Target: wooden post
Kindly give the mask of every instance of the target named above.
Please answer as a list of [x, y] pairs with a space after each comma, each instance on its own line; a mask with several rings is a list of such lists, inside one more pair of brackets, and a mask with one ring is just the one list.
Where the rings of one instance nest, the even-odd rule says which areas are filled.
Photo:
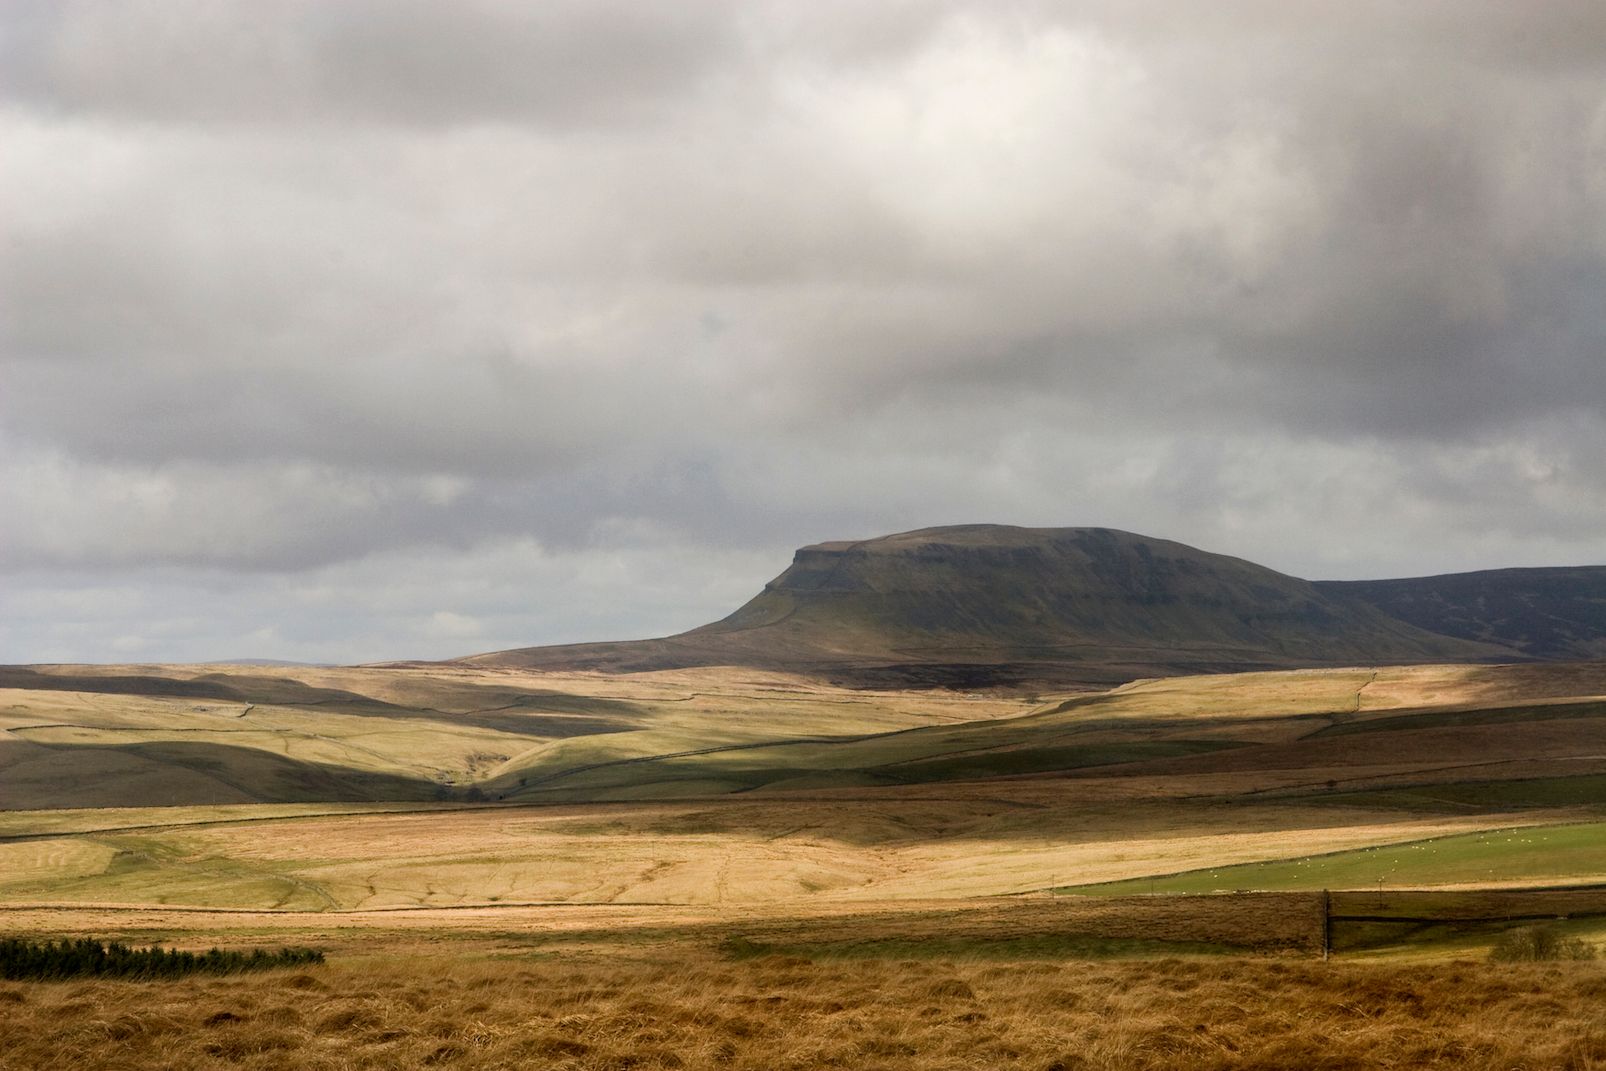
[[1332, 939], [1330, 891], [1324, 888], [1321, 894], [1322, 924], [1322, 958], [1324, 962], [1329, 959]]

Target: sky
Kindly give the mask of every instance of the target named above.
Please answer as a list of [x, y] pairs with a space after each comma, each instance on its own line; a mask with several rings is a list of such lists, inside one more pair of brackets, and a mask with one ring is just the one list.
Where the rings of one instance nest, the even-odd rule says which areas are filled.
[[955, 523], [1114, 527], [1176, 540], [1317, 580], [1404, 576], [1509, 566], [1606, 563], [1606, 11], [1597, 0], [1084, 0], [671, 0], [4, 0], [0, 19], [0, 662], [434, 659], [515, 646], [661, 635], [723, 617], [786, 567], [796, 546]]

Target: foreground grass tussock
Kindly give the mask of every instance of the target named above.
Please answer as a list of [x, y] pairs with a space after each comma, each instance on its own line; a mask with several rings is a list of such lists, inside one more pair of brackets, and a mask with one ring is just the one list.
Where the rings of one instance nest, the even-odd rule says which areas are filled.
[[1606, 975], [1594, 964], [1393, 966], [1258, 959], [1125, 962], [815, 962], [781, 956], [742, 961], [697, 955], [654, 963], [515, 961], [449, 964], [428, 960], [156, 983], [102, 981], [0, 985], [0, 1069], [109, 1067], [338, 1069], [376, 1067], [619, 1069], [723, 1068], [774, 1071], [834, 1068], [940, 1071], [975, 1068], [1076, 1069], [1468, 1068], [1606, 1068]]
[[1511, 930], [1502, 935], [1491, 950], [1489, 958], [1494, 962], [1542, 962], [1564, 960], [1594, 960], [1599, 952], [1594, 945], [1577, 937], [1568, 935], [1558, 926], [1529, 926]]
[[105, 943], [87, 938], [44, 941], [10, 938], [0, 940], [0, 979], [11, 980], [35, 979], [58, 980], [84, 976], [110, 978], [169, 979], [191, 974], [222, 974], [321, 964], [325, 958], [321, 952], [304, 948], [256, 949], [248, 951], [211, 949], [200, 953], [158, 947], [134, 948], [118, 942]]

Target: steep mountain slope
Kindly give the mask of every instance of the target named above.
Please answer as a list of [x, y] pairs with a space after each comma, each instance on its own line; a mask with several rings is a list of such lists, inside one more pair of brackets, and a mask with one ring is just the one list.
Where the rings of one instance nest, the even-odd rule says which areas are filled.
[[721, 621], [662, 640], [530, 649], [477, 656], [463, 661], [484, 665], [589, 668], [623, 671], [721, 664], [748, 665], [815, 673], [860, 683], [980, 685], [1021, 682], [1104, 682], [1167, 674], [1297, 666], [1491, 660], [1513, 656], [1508, 649], [1424, 631], [1355, 598], [1237, 559], [1135, 534], [1099, 528], [1033, 529], [986, 525], [934, 528], [863, 541], [822, 543], [799, 550], [792, 565], [751, 601]]
[[1317, 583], [1316, 587], [1327, 594], [1359, 599], [1392, 616], [1423, 629], [1448, 636], [1510, 647], [1528, 657], [1547, 659], [1606, 659], [1606, 567], [1508, 569], [1394, 580]]

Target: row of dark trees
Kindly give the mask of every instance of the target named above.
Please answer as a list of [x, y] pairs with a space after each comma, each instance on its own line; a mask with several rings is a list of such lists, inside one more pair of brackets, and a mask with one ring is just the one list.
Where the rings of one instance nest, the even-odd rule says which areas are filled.
[[50, 980], [85, 976], [115, 978], [151, 979], [170, 978], [196, 973], [219, 974], [319, 964], [325, 960], [322, 952], [305, 948], [257, 949], [246, 951], [212, 949], [198, 953], [158, 947], [136, 948], [116, 942], [104, 943], [90, 938], [44, 941], [10, 938], [0, 940], [0, 979], [13, 980], [33, 979]]

